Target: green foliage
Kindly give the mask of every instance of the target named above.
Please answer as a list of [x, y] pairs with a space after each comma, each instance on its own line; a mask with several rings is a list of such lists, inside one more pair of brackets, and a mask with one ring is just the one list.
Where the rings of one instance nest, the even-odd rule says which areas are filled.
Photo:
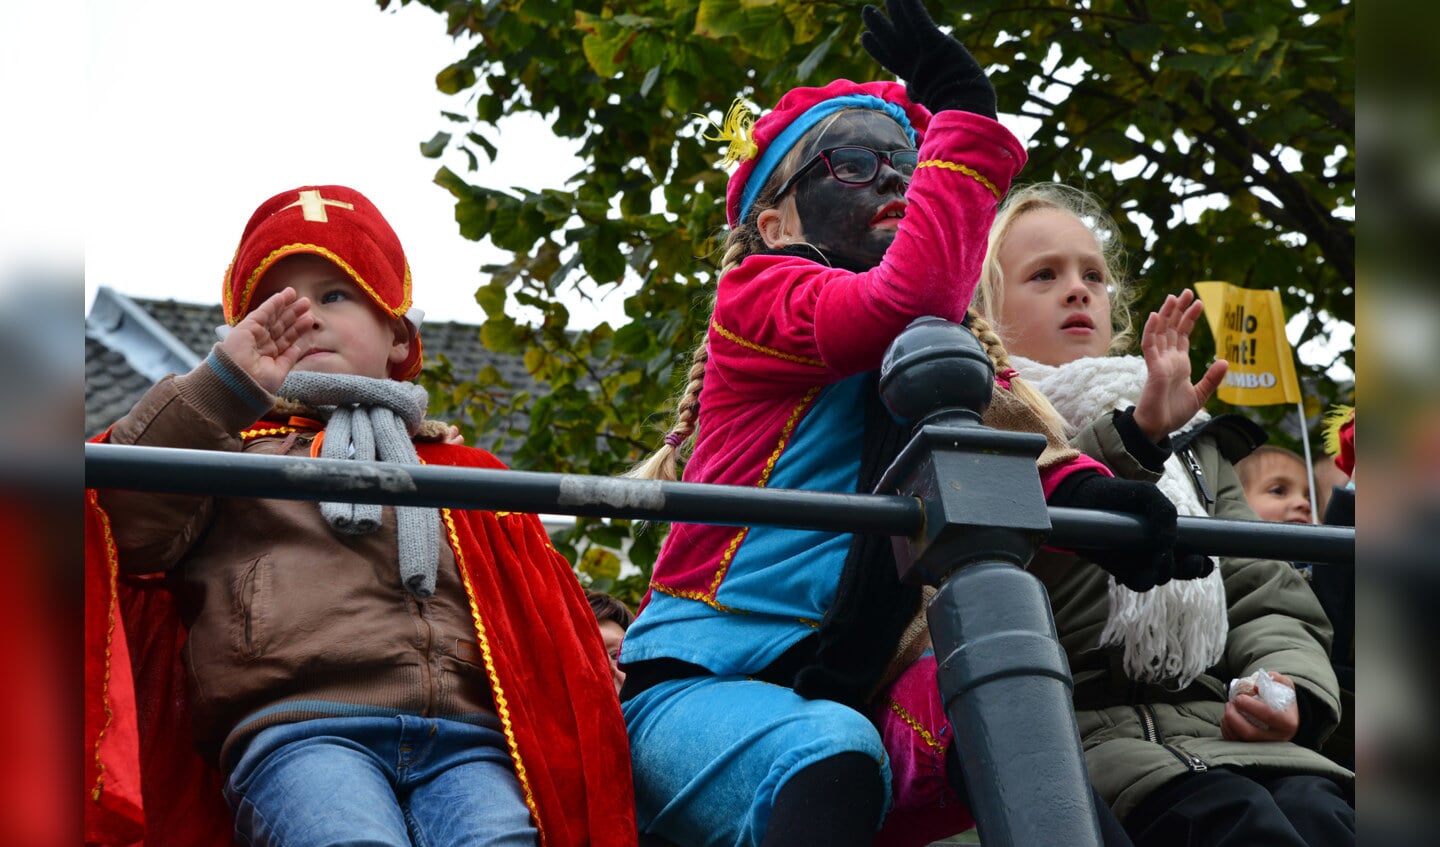
[[[438, 89], [471, 94], [468, 132], [438, 133], [421, 150], [434, 157], [446, 143], [466, 153], [472, 175], [441, 169], [435, 180], [455, 196], [457, 222], [465, 238], [489, 237], [514, 258], [476, 278], [477, 298], [487, 312], [483, 341], [494, 351], [520, 353], [549, 394], [530, 398], [484, 377], [480, 386], [456, 386], [438, 372], [426, 374], [479, 439], [519, 444], [518, 467], [613, 475], [654, 448], [707, 316], [716, 235], [723, 224], [724, 173], [716, 168], [720, 145], [697, 140], [697, 111], [717, 118], [737, 95], [767, 107], [793, 85], [885, 77], [858, 45], [862, 0], [400, 0], [421, 3], [444, 15], [449, 33], [479, 35], [478, 46], [437, 71]], [[1001, 111], [1033, 121], [1024, 181], [1061, 180], [1093, 190], [1120, 219], [1142, 294], [1136, 308], [1140, 316], [1182, 287], [1207, 278], [1281, 290], [1287, 314], [1311, 314], [1302, 341], [1327, 335], [1319, 315], [1354, 322], [1354, 4], [1341, 0], [1258, 3], [1239, 0], [949, 0], [928, 4], [991, 72]], [[576, 140], [585, 164], [562, 191], [516, 193], [476, 177], [480, 152], [493, 159], [496, 120], [527, 110], [544, 115], [558, 136]], [[607, 288], [631, 282], [625, 327], [575, 331], [557, 294], [575, 290], [582, 279]], [[567, 544], [617, 549], [616, 526], [634, 561], [652, 557], [659, 533], [632, 534], [624, 523], [581, 522]], [[1326, 364], [1301, 367], [1323, 406], [1344, 398], [1323, 376]], [[533, 305], [543, 316], [535, 326], [521, 326], [506, 314], [513, 304]], [[1207, 332], [1196, 343], [1196, 367], [1211, 357]], [[1251, 411], [1272, 425], [1284, 407]], [[528, 430], [511, 426], [524, 406], [530, 411]], [[1340, 355], [1353, 370], [1353, 351]]]

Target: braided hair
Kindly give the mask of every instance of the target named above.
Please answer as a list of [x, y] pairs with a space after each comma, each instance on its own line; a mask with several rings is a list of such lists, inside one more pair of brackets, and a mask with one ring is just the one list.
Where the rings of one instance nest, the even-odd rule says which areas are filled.
[[[676, 481], [683, 451], [692, 445], [696, 432], [704, 373], [709, 353], [707, 336], [694, 350], [685, 385], [675, 403], [675, 418], [660, 448], [623, 475], [630, 478]], [[794, 199], [779, 200], [775, 195], [776, 191], [800, 166], [804, 145], [797, 144], [787, 153], [755, 200], [744, 220], [728, 232], [723, 247], [719, 277], [723, 277], [749, 256], [768, 250], [757, 222], [761, 212], [790, 203], [792, 214]], [[810, 131], [821, 135], [849, 110], [843, 110], [828, 117]], [[711, 309], [713, 313], [714, 301], [712, 296]]]

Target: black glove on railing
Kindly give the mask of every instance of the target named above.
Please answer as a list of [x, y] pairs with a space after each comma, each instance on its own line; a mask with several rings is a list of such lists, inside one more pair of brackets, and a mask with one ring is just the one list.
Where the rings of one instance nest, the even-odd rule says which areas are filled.
[[1186, 551], [1183, 546], [1178, 546], [1174, 551], [1175, 566], [1173, 575], [1175, 579], [1199, 579], [1207, 576], [1214, 570], [1215, 562], [1211, 556]]
[[862, 19], [868, 30], [861, 35], [861, 45], [877, 62], [906, 82], [909, 98], [934, 112], [945, 110], [961, 110], [996, 119], [996, 96], [994, 87], [979, 64], [963, 45], [939, 29], [929, 16], [920, 0], [885, 0], [889, 19], [873, 5], [866, 5], [862, 11]]
[[[1170, 501], [1154, 484], [1106, 477], [1092, 471], [1082, 471], [1065, 480], [1053, 493], [1048, 504], [1052, 506], [1096, 509], [1134, 514], [1143, 519], [1148, 531], [1147, 543], [1141, 547], [1076, 549], [1075, 553], [1093, 562], [1114, 576], [1118, 582], [1133, 590], [1142, 592], [1166, 583], [1176, 574], [1175, 546], [1177, 539], [1177, 511]], [[1194, 571], [1194, 562], [1186, 565]]]

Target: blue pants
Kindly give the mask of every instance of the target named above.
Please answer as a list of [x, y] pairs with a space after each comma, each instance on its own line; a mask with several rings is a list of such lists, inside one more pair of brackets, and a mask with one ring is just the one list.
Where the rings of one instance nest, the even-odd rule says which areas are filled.
[[879, 732], [866, 716], [832, 701], [803, 699], [791, 689], [739, 676], [702, 676], [659, 683], [622, 704], [630, 736], [639, 829], [643, 833], [657, 835], [688, 847], [753, 847], [764, 837], [774, 798], [796, 772], [840, 753], [857, 752], [872, 758], [881, 777], [886, 807], [890, 793], [890, 770]]
[[315, 719], [272, 727], [258, 733], [245, 749], [226, 786], [225, 795], [235, 815], [237, 842], [246, 845], [389, 847], [523, 847], [534, 847], [537, 836], [502, 734], [489, 728], [456, 721], [400, 715], [393, 717], [346, 717]]

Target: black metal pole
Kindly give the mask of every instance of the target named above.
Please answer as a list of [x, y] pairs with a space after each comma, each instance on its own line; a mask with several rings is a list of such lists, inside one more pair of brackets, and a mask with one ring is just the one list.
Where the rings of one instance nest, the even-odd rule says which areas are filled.
[[[443, 466], [416, 466], [87, 443], [84, 448], [85, 487], [187, 494], [306, 500], [332, 499], [398, 505], [439, 506], [733, 525], [777, 525], [797, 528], [910, 536], [925, 523], [920, 503], [914, 497], [754, 488]], [[1183, 517], [1179, 521], [1179, 540], [1194, 550], [1213, 555], [1242, 555], [1319, 563], [1354, 563], [1354, 529]], [[1050, 543], [1060, 547], [1092, 547], [1140, 543], [1145, 536], [1143, 524], [1136, 516], [1093, 510], [1050, 508]], [[54, 478], [56, 469], [42, 462], [35, 475]]]
[[938, 666], [938, 685], [956, 744], [971, 811], [985, 847], [1056, 845], [1099, 847], [1101, 838], [1072, 702], [1073, 684], [1067, 658], [1058, 640], [1046, 590], [1034, 575], [1022, 569], [1049, 530], [1049, 517], [1035, 462], [1047, 444], [1043, 435], [994, 431], [980, 423], [993, 389], [993, 369], [977, 338], [966, 329], [938, 318], [920, 318], [892, 342], [881, 368], [880, 391], [895, 418], [916, 423], [916, 434], [886, 474], [876, 491], [914, 494], [924, 501], [928, 517], [923, 533], [896, 544], [896, 558], [902, 579], [939, 586], [926, 611]]
[[835, 531], [906, 535], [918, 530], [924, 518], [914, 497], [832, 493], [445, 466], [415, 465], [95, 444], [86, 444], [86, 487], [281, 499], [322, 500], [562, 514], [744, 526], [760, 524]]

